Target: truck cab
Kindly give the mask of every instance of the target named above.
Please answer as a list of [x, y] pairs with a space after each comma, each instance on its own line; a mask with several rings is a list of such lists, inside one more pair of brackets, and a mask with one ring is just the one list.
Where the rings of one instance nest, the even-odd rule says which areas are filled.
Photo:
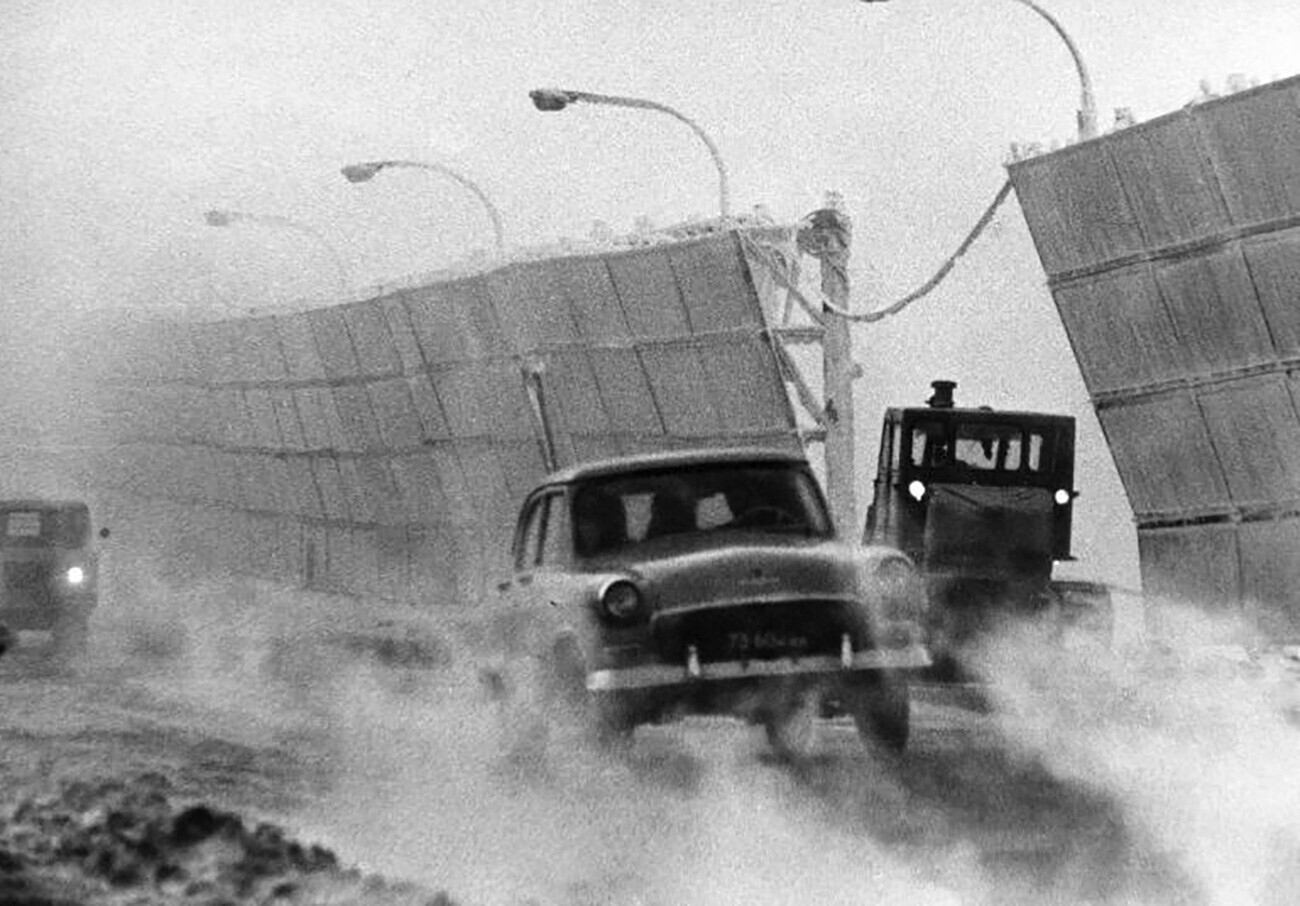
[[894, 546], [908, 554], [922, 571], [930, 604], [930, 641], [939, 674], [953, 674], [963, 646], [1007, 615], [1039, 613], [1056, 606], [1051, 573], [1056, 562], [1070, 559], [1074, 490], [1075, 419], [1062, 415], [955, 405], [955, 381], [933, 381], [933, 394], [924, 406], [887, 409], [884, 419], [873, 499], [868, 511], [863, 541]]
[[0, 634], [11, 645], [17, 631], [35, 630], [51, 633], [56, 651], [64, 655], [78, 654], [86, 645], [90, 616], [97, 604], [98, 562], [95, 540], [109, 535], [106, 528], [94, 533], [89, 508], [83, 501], [41, 498], [0, 499]]

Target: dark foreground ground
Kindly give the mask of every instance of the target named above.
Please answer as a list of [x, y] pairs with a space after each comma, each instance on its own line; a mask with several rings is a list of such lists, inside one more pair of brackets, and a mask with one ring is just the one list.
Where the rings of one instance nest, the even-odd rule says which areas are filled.
[[54, 665], [43, 638], [27, 638], [0, 663], [0, 904], [51, 904], [558, 904], [902, 903], [1279, 904], [1300, 901], [1300, 788], [1293, 771], [1300, 740], [1268, 665], [1216, 660], [1207, 669], [1176, 660], [1140, 670], [1092, 649], [1044, 662], [1016, 655], [995, 715], [971, 710], [945, 695], [923, 689], [914, 702], [914, 739], [905, 759], [881, 758], [863, 749], [848, 723], [827, 722], [817, 757], [795, 766], [769, 756], [760, 732], [731, 721], [703, 720], [639, 731], [632, 750], [613, 759], [559, 737], [544, 766], [514, 767], [499, 756], [503, 725], [454, 653], [413, 662], [335, 640], [286, 643], [227, 621], [210, 644], [187, 627], [113, 627], [100, 632], [92, 655], [73, 668]]

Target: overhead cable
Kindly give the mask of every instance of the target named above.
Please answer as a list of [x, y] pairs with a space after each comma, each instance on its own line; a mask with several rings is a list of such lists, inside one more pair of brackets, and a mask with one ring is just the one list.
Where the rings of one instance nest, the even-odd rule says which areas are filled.
[[825, 300], [818, 303], [811, 302], [790, 282], [782, 280], [778, 262], [765, 250], [757, 249], [752, 241], [748, 241], [749, 249], [776, 274], [783, 287], [794, 294], [801, 305], [811, 311], [816, 303], [823, 313], [853, 322], [874, 322], [899, 313], [909, 305], [927, 295], [942, 282], [961, 258], [991, 222], [996, 212], [1011, 192], [1012, 184], [1008, 179], [1003, 185], [968, 235], [931, 278], [915, 290], [886, 307], [866, 312], [852, 312]]

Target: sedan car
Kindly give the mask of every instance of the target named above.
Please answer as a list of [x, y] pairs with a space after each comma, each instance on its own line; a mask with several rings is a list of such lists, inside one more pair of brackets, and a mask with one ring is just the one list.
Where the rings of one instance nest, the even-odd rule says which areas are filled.
[[[500, 657], [484, 674], [495, 694], [532, 702], [528, 713], [542, 723], [575, 713], [602, 743], [626, 740], [636, 726], [691, 714], [729, 714], [763, 726], [777, 753], [799, 757], [813, 744], [818, 718], [839, 713], [851, 715], [864, 741], [898, 750], [906, 744], [909, 724], [908, 674], [931, 663], [921, 636], [924, 596], [911, 560], [893, 548], [850, 546], [838, 538], [819, 484], [803, 456], [764, 449], [714, 449], [627, 457], [577, 466], [547, 477], [523, 502], [512, 546], [513, 576], [497, 585], [500, 597], [488, 607]], [[546, 734], [522, 733], [534, 742]]]

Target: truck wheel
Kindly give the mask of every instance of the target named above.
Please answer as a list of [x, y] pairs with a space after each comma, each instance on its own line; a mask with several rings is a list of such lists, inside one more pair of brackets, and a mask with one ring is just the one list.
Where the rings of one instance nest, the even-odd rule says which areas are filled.
[[870, 747], [879, 747], [895, 753], [901, 753], [906, 747], [910, 731], [910, 692], [907, 677], [885, 675], [872, 685], [860, 687], [851, 698], [853, 718], [861, 740]]
[[764, 718], [763, 723], [768, 742], [775, 754], [783, 759], [797, 762], [809, 759], [816, 751], [820, 736], [818, 721], [821, 708], [820, 696], [803, 694], [779, 706]]

